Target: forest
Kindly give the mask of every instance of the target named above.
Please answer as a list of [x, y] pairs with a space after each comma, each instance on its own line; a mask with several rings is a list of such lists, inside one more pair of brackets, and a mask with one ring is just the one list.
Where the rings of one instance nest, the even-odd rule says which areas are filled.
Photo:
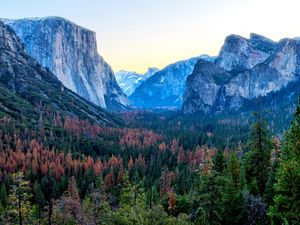
[[295, 225], [300, 223], [300, 105], [298, 105], [292, 121], [284, 135], [275, 135], [274, 123], [267, 119], [264, 112], [254, 112], [252, 117], [220, 118], [209, 119], [198, 117], [185, 117], [175, 112], [150, 112], [134, 111], [118, 114], [119, 120], [127, 122], [115, 127], [101, 126], [89, 121], [63, 115], [40, 106], [35, 108], [40, 118], [33, 127], [7, 116], [2, 116], [0, 120], [0, 224], [64, 224], [68, 225], [75, 224], [89, 225], [128, 224], [161, 224], [180, 225], [197, 224], [201, 225], [236, 224], [250, 225], [275, 224]]

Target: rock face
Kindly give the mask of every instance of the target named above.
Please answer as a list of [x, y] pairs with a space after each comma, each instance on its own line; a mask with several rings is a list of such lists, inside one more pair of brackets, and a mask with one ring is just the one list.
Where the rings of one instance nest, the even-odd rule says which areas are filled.
[[46, 108], [52, 109], [55, 112], [59, 112], [64, 115], [75, 116], [84, 119], [88, 119], [103, 124], [112, 124], [114, 120], [112, 116], [101, 108], [86, 100], [70, 90], [64, 87], [62, 83], [47, 69], [43, 67], [33, 58], [26, 54], [24, 47], [21, 41], [12, 29], [8, 26], [1, 22], [0, 23], [0, 87], [1, 93], [0, 114], [16, 115], [17, 118], [21, 117], [25, 117], [30, 120], [35, 119], [31, 116], [36, 114], [35, 108], [38, 104], [42, 104]]
[[47, 68], [68, 88], [77, 93], [84, 98], [102, 107], [113, 110], [123, 108], [128, 105], [128, 100], [116, 82], [112, 69], [97, 52], [96, 37], [95, 33], [89, 30], [79, 26], [65, 19], [57, 17], [47, 17], [45, 18], [10, 20], [5, 19], [2, 21], [13, 28], [25, 45], [26, 52], [35, 59], [42, 65]]
[[237, 73], [243, 71], [247, 69], [252, 69], [256, 65], [264, 61], [268, 58], [270, 53], [275, 49], [276, 43], [268, 39], [261, 36], [255, 34], [251, 34], [249, 39], [244, 38], [240, 36], [235, 35], [231, 35], [227, 37], [218, 57], [216, 61], [218, 65], [226, 70], [231, 71]]
[[183, 106], [184, 113], [193, 113], [197, 112], [210, 113], [218, 113], [226, 111], [236, 111], [245, 108], [245, 103], [281, 90], [292, 82], [297, 81], [300, 73], [300, 41], [296, 39], [284, 39], [277, 43], [258, 35], [252, 34], [249, 40], [235, 35], [227, 37], [218, 57], [214, 63], [210, 63], [202, 61], [198, 61], [192, 74], [188, 77]]
[[182, 99], [185, 88], [186, 80], [187, 76], [191, 74], [197, 61], [200, 59], [204, 59], [208, 61], [214, 60], [215, 59], [206, 55], [202, 56], [193, 58], [177, 62], [168, 66], [154, 74], [154, 75], [142, 83], [129, 98], [131, 101], [133, 106], [140, 108], [148, 108], [181, 107], [182, 103]]
[[142, 82], [143, 82], [160, 70], [157, 68], [151, 67], [153, 68], [149, 68], [147, 72], [144, 74], [139, 74], [139, 73], [122, 70], [115, 73], [115, 76], [118, 83], [124, 93], [128, 96], [132, 94], [136, 89], [136, 88], [140, 86]]
[[214, 107], [216, 101], [222, 91], [222, 86], [228, 83], [232, 76], [232, 75], [222, 68], [216, 64], [212, 62], [208, 62], [204, 60], [199, 60], [195, 66], [193, 73], [187, 78], [187, 84], [186, 84], [189, 89], [185, 92], [184, 101], [184, 108], [185, 112], [192, 112], [200, 110], [206, 113], [208, 113], [212, 107]]

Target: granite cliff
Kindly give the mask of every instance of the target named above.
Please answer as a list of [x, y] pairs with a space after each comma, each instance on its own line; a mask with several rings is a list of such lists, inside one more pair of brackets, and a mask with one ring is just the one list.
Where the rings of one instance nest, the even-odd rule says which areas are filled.
[[87, 100], [92, 102], [97, 105], [110, 110], [119, 110], [127, 107], [128, 101], [125, 95], [117, 84], [114, 74], [111, 68], [97, 51], [96, 35], [94, 32], [79, 26], [68, 20], [58, 17], [46, 17], [44, 18], [21, 19], [15, 20], [3, 19], [2, 21], [11, 27], [22, 41], [24, 43], [26, 52], [32, 57], [36, 59], [42, 66], [46, 67], [62, 82], [64, 86], [75, 92]]
[[297, 39], [283, 39], [277, 43], [256, 34], [252, 34], [249, 39], [234, 35], [227, 37], [218, 57], [214, 62], [207, 62], [199, 60], [196, 65], [193, 72], [187, 79], [187, 83], [184, 96], [183, 109], [185, 113], [203, 112], [206, 113], [216, 113], [241, 110], [245, 107], [245, 102], [253, 101], [270, 94], [270, 93], [277, 92], [286, 87], [292, 82], [297, 82], [300, 66], [300, 41]]

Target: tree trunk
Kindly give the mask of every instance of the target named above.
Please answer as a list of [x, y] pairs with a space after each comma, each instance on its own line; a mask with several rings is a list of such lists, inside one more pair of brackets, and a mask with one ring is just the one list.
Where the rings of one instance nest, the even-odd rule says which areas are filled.
[[51, 198], [48, 202], [48, 206], [49, 204], [48, 209], [49, 209], [48, 212], [48, 225], [52, 225], [51, 219], [52, 215], [52, 200]]
[[19, 215], [19, 225], [22, 225], [23, 223], [22, 219], [21, 204], [21, 198], [20, 191], [19, 189], [18, 197], [18, 201]]

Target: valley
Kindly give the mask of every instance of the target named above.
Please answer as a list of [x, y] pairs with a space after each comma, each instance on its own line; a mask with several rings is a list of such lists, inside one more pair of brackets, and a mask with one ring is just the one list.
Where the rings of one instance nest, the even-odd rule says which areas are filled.
[[114, 73], [111, 67], [98, 52], [95, 33], [68, 20], [60, 17], [21, 19], [0, 19], [0, 224], [61, 224], [70, 225], [149, 224], [166, 225], [217, 224], [298, 224], [300, 220], [299, 189], [300, 180], [299, 167], [300, 113], [299, 96], [300, 90], [299, 79], [300, 39], [282, 39], [278, 43], [258, 34], [250, 34], [249, 39], [234, 34], [227, 36], [218, 56], [201, 55], [173, 63], [161, 69], [151, 68], [144, 74], [124, 70]]

